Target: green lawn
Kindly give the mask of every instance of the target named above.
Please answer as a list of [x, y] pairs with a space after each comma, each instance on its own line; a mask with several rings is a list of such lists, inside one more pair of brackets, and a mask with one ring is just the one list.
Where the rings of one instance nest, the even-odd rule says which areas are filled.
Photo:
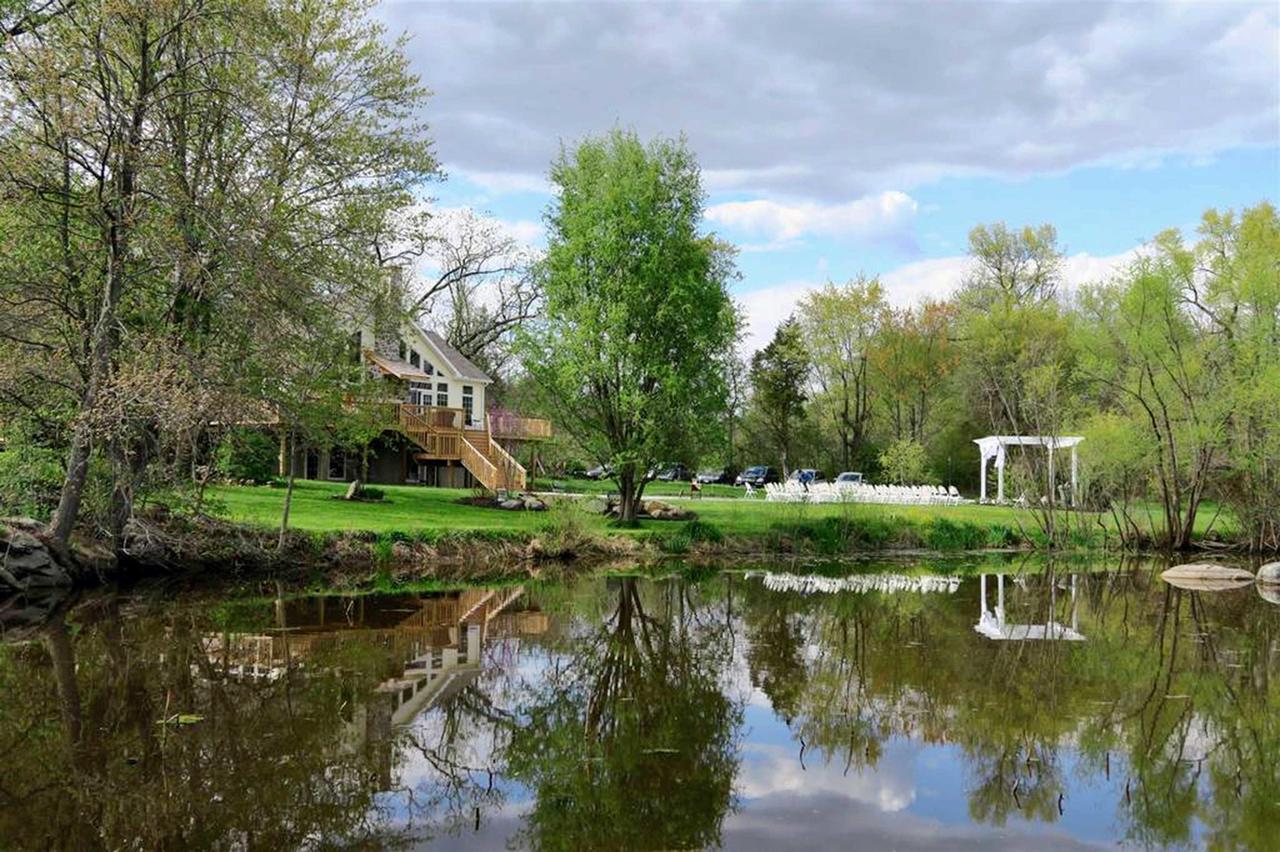
[[[388, 500], [383, 503], [351, 503], [333, 498], [343, 493], [345, 484], [305, 481], [296, 484], [290, 526], [304, 530], [427, 533], [484, 530], [534, 533], [549, 523], [548, 513], [508, 512], [459, 504], [457, 499], [470, 495], [471, 491], [411, 486], [380, 486]], [[1003, 507], [964, 505], [960, 506], [812, 505], [766, 502], [762, 500], [703, 499], [686, 501], [701, 519], [715, 524], [727, 535], [760, 535], [776, 524], [814, 523], [825, 518], [873, 518], [918, 523], [941, 517], [956, 523], [998, 524], [1034, 527], [1034, 520], [1027, 511]], [[276, 487], [216, 486], [210, 495], [226, 518], [256, 526], [277, 526], [283, 508], [284, 490]], [[587, 516], [585, 523], [600, 532], [634, 533], [610, 526], [603, 517]], [[645, 521], [638, 531], [666, 530], [676, 526], [670, 522]]]
[[[576, 493], [598, 495], [617, 493], [617, 484], [611, 480], [594, 480], [571, 478], [537, 478], [532, 481], [531, 486], [535, 491], [562, 491], [568, 493]], [[647, 485], [645, 491], [646, 497], [663, 497], [689, 494], [689, 482], [670, 482], [654, 481]], [[744, 488], [728, 485], [705, 485], [702, 493], [706, 496], [737, 499], [744, 496]]]

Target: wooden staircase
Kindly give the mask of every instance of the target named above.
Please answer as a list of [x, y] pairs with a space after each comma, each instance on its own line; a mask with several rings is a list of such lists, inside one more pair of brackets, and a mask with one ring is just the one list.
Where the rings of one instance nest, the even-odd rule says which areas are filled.
[[459, 460], [467, 471], [489, 491], [524, 491], [527, 487], [527, 471], [492, 438], [487, 417], [484, 430], [460, 428], [461, 420], [453, 410], [403, 404], [397, 406], [398, 410], [396, 421], [398, 429], [432, 459]]

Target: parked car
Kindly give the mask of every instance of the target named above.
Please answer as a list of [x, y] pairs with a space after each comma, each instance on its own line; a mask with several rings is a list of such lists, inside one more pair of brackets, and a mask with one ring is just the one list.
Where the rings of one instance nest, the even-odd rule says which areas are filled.
[[735, 476], [733, 470], [729, 468], [703, 470], [697, 474], [696, 479], [700, 484], [733, 484], [735, 480]]
[[825, 476], [821, 471], [814, 469], [794, 469], [788, 477], [788, 482], [797, 482], [802, 481], [802, 476], [806, 476], [808, 482], [821, 482], [825, 481]]
[[685, 465], [679, 463], [663, 467], [657, 475], [657, 479], [661, 481], [688, 481], [692, 478], [692, 474]]
[[613, 468], [609, 465], [601, 465], [587, 470], [585, 474], [586, 478], [593, 480], [600, 480], [610, 478], [613, 474]]
[[761, 465], [747, 468], [735, 478], [734, 484], [740, 486], [749, 484], [755, 487], [761, 487], [766, 484], [779, 482], [780, 478], [776, 470], [771, 467]]
[[835, 483], [839, 485], [856, 485], [861, 484], [865, 481], [864, 476], [861, 472], [842, 472], [835, 478]]

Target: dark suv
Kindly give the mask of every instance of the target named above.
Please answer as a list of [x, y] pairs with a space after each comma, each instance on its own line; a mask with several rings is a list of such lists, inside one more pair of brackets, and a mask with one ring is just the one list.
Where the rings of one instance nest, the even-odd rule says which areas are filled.
[[746, 469], [735, 479], [735, 485], [742, 486], [749, 484], [755, 487], [760, 487], [768, 483], [775, 483], [780, 481], [777, 471], [771, 467], [765, 466], [754, 466]]

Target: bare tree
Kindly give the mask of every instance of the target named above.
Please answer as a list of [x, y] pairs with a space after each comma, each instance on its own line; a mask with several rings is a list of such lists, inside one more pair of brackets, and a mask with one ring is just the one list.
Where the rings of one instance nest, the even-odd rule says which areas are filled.
[[440, 330], [452, 346], [468, 358], [494, 372], [501, 372], [511, 356], [507, 345], [513, 332], [540, 312], [540, 293], [530, 272], [535, 254], [512, 234], [503, 223], [467, 209], [437, 213], [423, 252], [430, 269], [410, 304], [411, 316]]

